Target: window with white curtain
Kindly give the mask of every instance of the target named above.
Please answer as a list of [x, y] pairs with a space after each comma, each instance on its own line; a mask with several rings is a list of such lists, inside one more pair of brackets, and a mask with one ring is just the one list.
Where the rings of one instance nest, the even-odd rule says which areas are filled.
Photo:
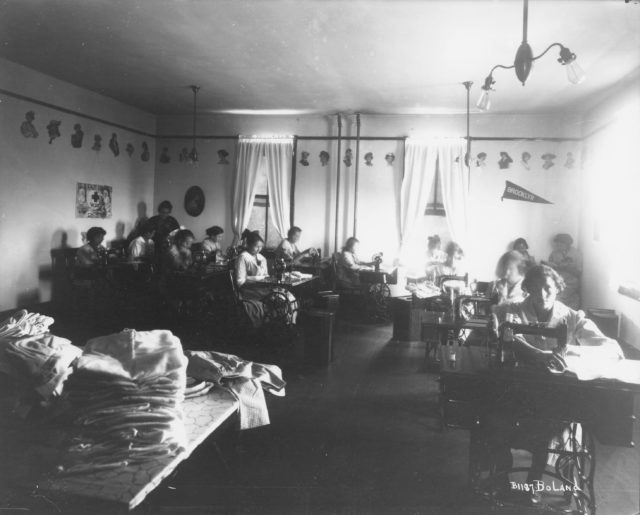
[[437, 159], [436, 164], [436, 171], [429, 195], [427, 205], [425, 211], [425, 216], [436, 216], [445, 217], [446, 213], [443, 202], [442, 186], [440, 176], [439, 162]]
[[266, 171], [262, 166], [258, 173], [255, 197], [248, 226], [249, 230], [258, 230], [265, 241], [265, 247], [275, 247], [280, 243], [280, 238], [271, 218], [269, 211], [270, 206], [269, 201], [269, 196]]

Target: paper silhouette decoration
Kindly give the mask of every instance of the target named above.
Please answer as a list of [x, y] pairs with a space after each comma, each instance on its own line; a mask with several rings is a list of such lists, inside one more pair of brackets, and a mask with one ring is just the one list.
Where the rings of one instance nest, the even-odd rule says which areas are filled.
[[498, 162], [499, 168], [502, 169], [508, 169], [513, 161], [513, 160], [509, 155], [508, 153], [503, 151], [504, 152], [500, 152], [500, 158]]
[[352, 151], [349, 147], [348, 149], [346, 149], [344, 157], [343, 162], [345, 166], [350, 167], [352, 165], [353, 155]]
[[71, 136], [71, 144], [73, 148], [81, 148], [82, 146], [84, 134], [81, 128], [81, 124], [75, 123], [73, 129], [74, 127], [74, 132]]
[[482, 152], [477, 154], [476, 165], [478, 167], [484, 167], [486, 166], [486, 162], [487, 154], [484, 152]]
[[301, 158], [299, 162], [302, 166], [309, 166], [309, 162], [308, 159], [310, 154], [306, 151], [302, 151], [301, 154]]
[[51, 120], [47, 126], [46, 128], [47, 128], [49, 139], [49, 143], [50, 145], [53, 141], [53, 140], [59, 137], [60, 137], [60, 132], [59, 128], [61, 123], [61, 121], [57, 120]]
[[530, 164], [529, 162], [531, 158], [531, 154], [528, 152], [523, 152], [521, 156], [521, 164], [526, 170], [530, 170]]
[[171, 160], [168, 147], [163, 147], [161, 155], [159, 159], [160, 163], [161, 163], [165, 164], [170, 163]]
[[568, 152], [566, 158], [566, 160], [564, 166], [568, 169], [573, 169], [575, 165], [575, 159], [572, 152]]
[[113, 132], [109, 142], [109, 147], [113, 154], [117, 157], [120, 153], [119, 144], [117, 140], [117, 134]]
[[188, 160], [188, 153], [189, 155], [188, 149], [187, 147], [183, 147], [180, 152], [179, 157], [179, 161], [182, 162], [187, 162]]
[[130, 158], [132, 156], [134, 152], [134, 147], [132, 143], [127, 143], [125, 150]]
[[543, 167], [546, 170], [554, 166], [555, 163], [552, 161], [556, 158], [556, 154], [547, 153], [541, 156], [544, 162]]
[[102, 139], [101, 135], [97, 134], [95, 135], [94, 136], [94, 143], [92, 147], [92, 150], [97, 151], [101, 151]]
[[326, 166], [328, 163], [330, 158], [330, 154], [326, 151], [321, 151], [319, 155], [320, 161], [322, 166]]
[[141, 159], [144, 163], [145, 162], [149, 161], [150, 155], [148, 144], [145, 142], [142, 143], [142, 148]]
[[217, 154], [219, 159], [217, 164], [221, 164], [226, 165], [231, 163], [228, 160], [229, 152], [224, 149], [217, 150]]
[[505, 181], [505, 189], [501, 198], [501, 200], [510, 199], [529, 202], [536, 203], [548, 204], [552, 204], [552, 203], [541, 197], [509, 181]]
[[23, 121], [20, 128], [22, 135], [26, 138], [37, 138], [39, 134], [38, 133], [33, 123], [35, 119], [35, 114], [32, 110], [25, 113], [25, 121]]
[[390, 152], [386, 154], [385, 157], [386, 162], [390, 165], [392, 165], [395, 159], [395, 154], [392, 152]]
[[368, 152], [364, 155], [365, 165], [368, 166], [373, 166], [373, 164], [372, 162], [374, 157], [372, 152]]

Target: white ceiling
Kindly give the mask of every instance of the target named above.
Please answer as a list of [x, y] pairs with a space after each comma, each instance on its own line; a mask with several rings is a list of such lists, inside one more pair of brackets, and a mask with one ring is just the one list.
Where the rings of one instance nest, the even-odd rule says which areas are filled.
[[[481, 83], [494, 64], [511, 64], [522, 35], [522, 2], [518, 0], [341, 0], [6, 0], [0, 7], [0, 55], [10, 60], [157, 114], [189, 113], [193, 95], [185, 86], [195, 84], [202, 86], [198, 99], [199, 112], [318, 112], [355, 111], [377, 113], [447, 113], [464, 111], [464, 80], [474, 80], [472, 95], [474, 103]], [[568, 83], [554, 49], [537, 62], [524, 89], [511, 71], [497, 70], [492, 111], [505, 113], [579, 110], [640, 67], [640, 5], [619, 0], [531, 0], [529, 8], [529, 41], [536, 54], [557, 40], [576, 53], [588, 79], [578, 87]]]

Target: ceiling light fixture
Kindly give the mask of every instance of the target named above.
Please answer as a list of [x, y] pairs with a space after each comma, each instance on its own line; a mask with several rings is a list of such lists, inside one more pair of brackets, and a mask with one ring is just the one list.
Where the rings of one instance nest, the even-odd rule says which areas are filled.
[[193, 110], [192, 133], [192, 148], [188, 156], [188, 163], [196, 166], [199, 160], [198, 153], [196, 147], [196, 106], [197, 94], [201, 87], [194, 85], [189, 86], [193, 93]]
[[490, 73], [486, 78], [482, 87], [481, 95], [476, 105], [481, 111], [487, 111], [490, 107], [491, 102], [490, 93], [493, 89], [492, 87], [495, 82], [493, 78], [493, 73], [497, 68], [508, 69], [515, 69], [516, 76], [524, 86], [532, 68], [534, 62], [544, 56], [552, 47], [559, 47], [560, 51], [558, 61], [561, 65], [565, 66], [569, 83], [578, 84], [584, 80], [585, 76], [584, 72], [576, 61], [576, 55], [566, 47], [560, 43], [555, 42], [550, 45], [540, 54], [534, 57], [532, 49], [527, 40], [528, 22], [528, 0], [524, 0], [523, 11], [523, 36], [522, 41], [516, 53], [514, 64], [510, 66], [497, 65], [492, 68]]

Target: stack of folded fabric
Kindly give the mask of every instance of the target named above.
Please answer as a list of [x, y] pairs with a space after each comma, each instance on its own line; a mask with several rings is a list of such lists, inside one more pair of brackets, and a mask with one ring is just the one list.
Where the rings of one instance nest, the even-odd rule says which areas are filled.
[[137, 332], [131, 329], [119, 333], [89, 340], [65, 388], [65, 394], [71, 404], [75, 430], [65, 462], [60, 468], [62, 473], [73, 474], [113, 468], [174, 455], [187, 445], [181, 407], [185, 394], [187, 360], [183, 353], [180, 340], [168, 331]]
[[54, 322], [53, 318], [22, 310], [11, 317], [0, 323], [0, 371], [4, 372], [39, 394], [40, 398], [46, 400], [61, 393], [64, 382], [72, 370], [71, 365], [80, 355], [83, 350], [72, 345], [69, 340], [52, 335], [48, 331], [49, 326]]

